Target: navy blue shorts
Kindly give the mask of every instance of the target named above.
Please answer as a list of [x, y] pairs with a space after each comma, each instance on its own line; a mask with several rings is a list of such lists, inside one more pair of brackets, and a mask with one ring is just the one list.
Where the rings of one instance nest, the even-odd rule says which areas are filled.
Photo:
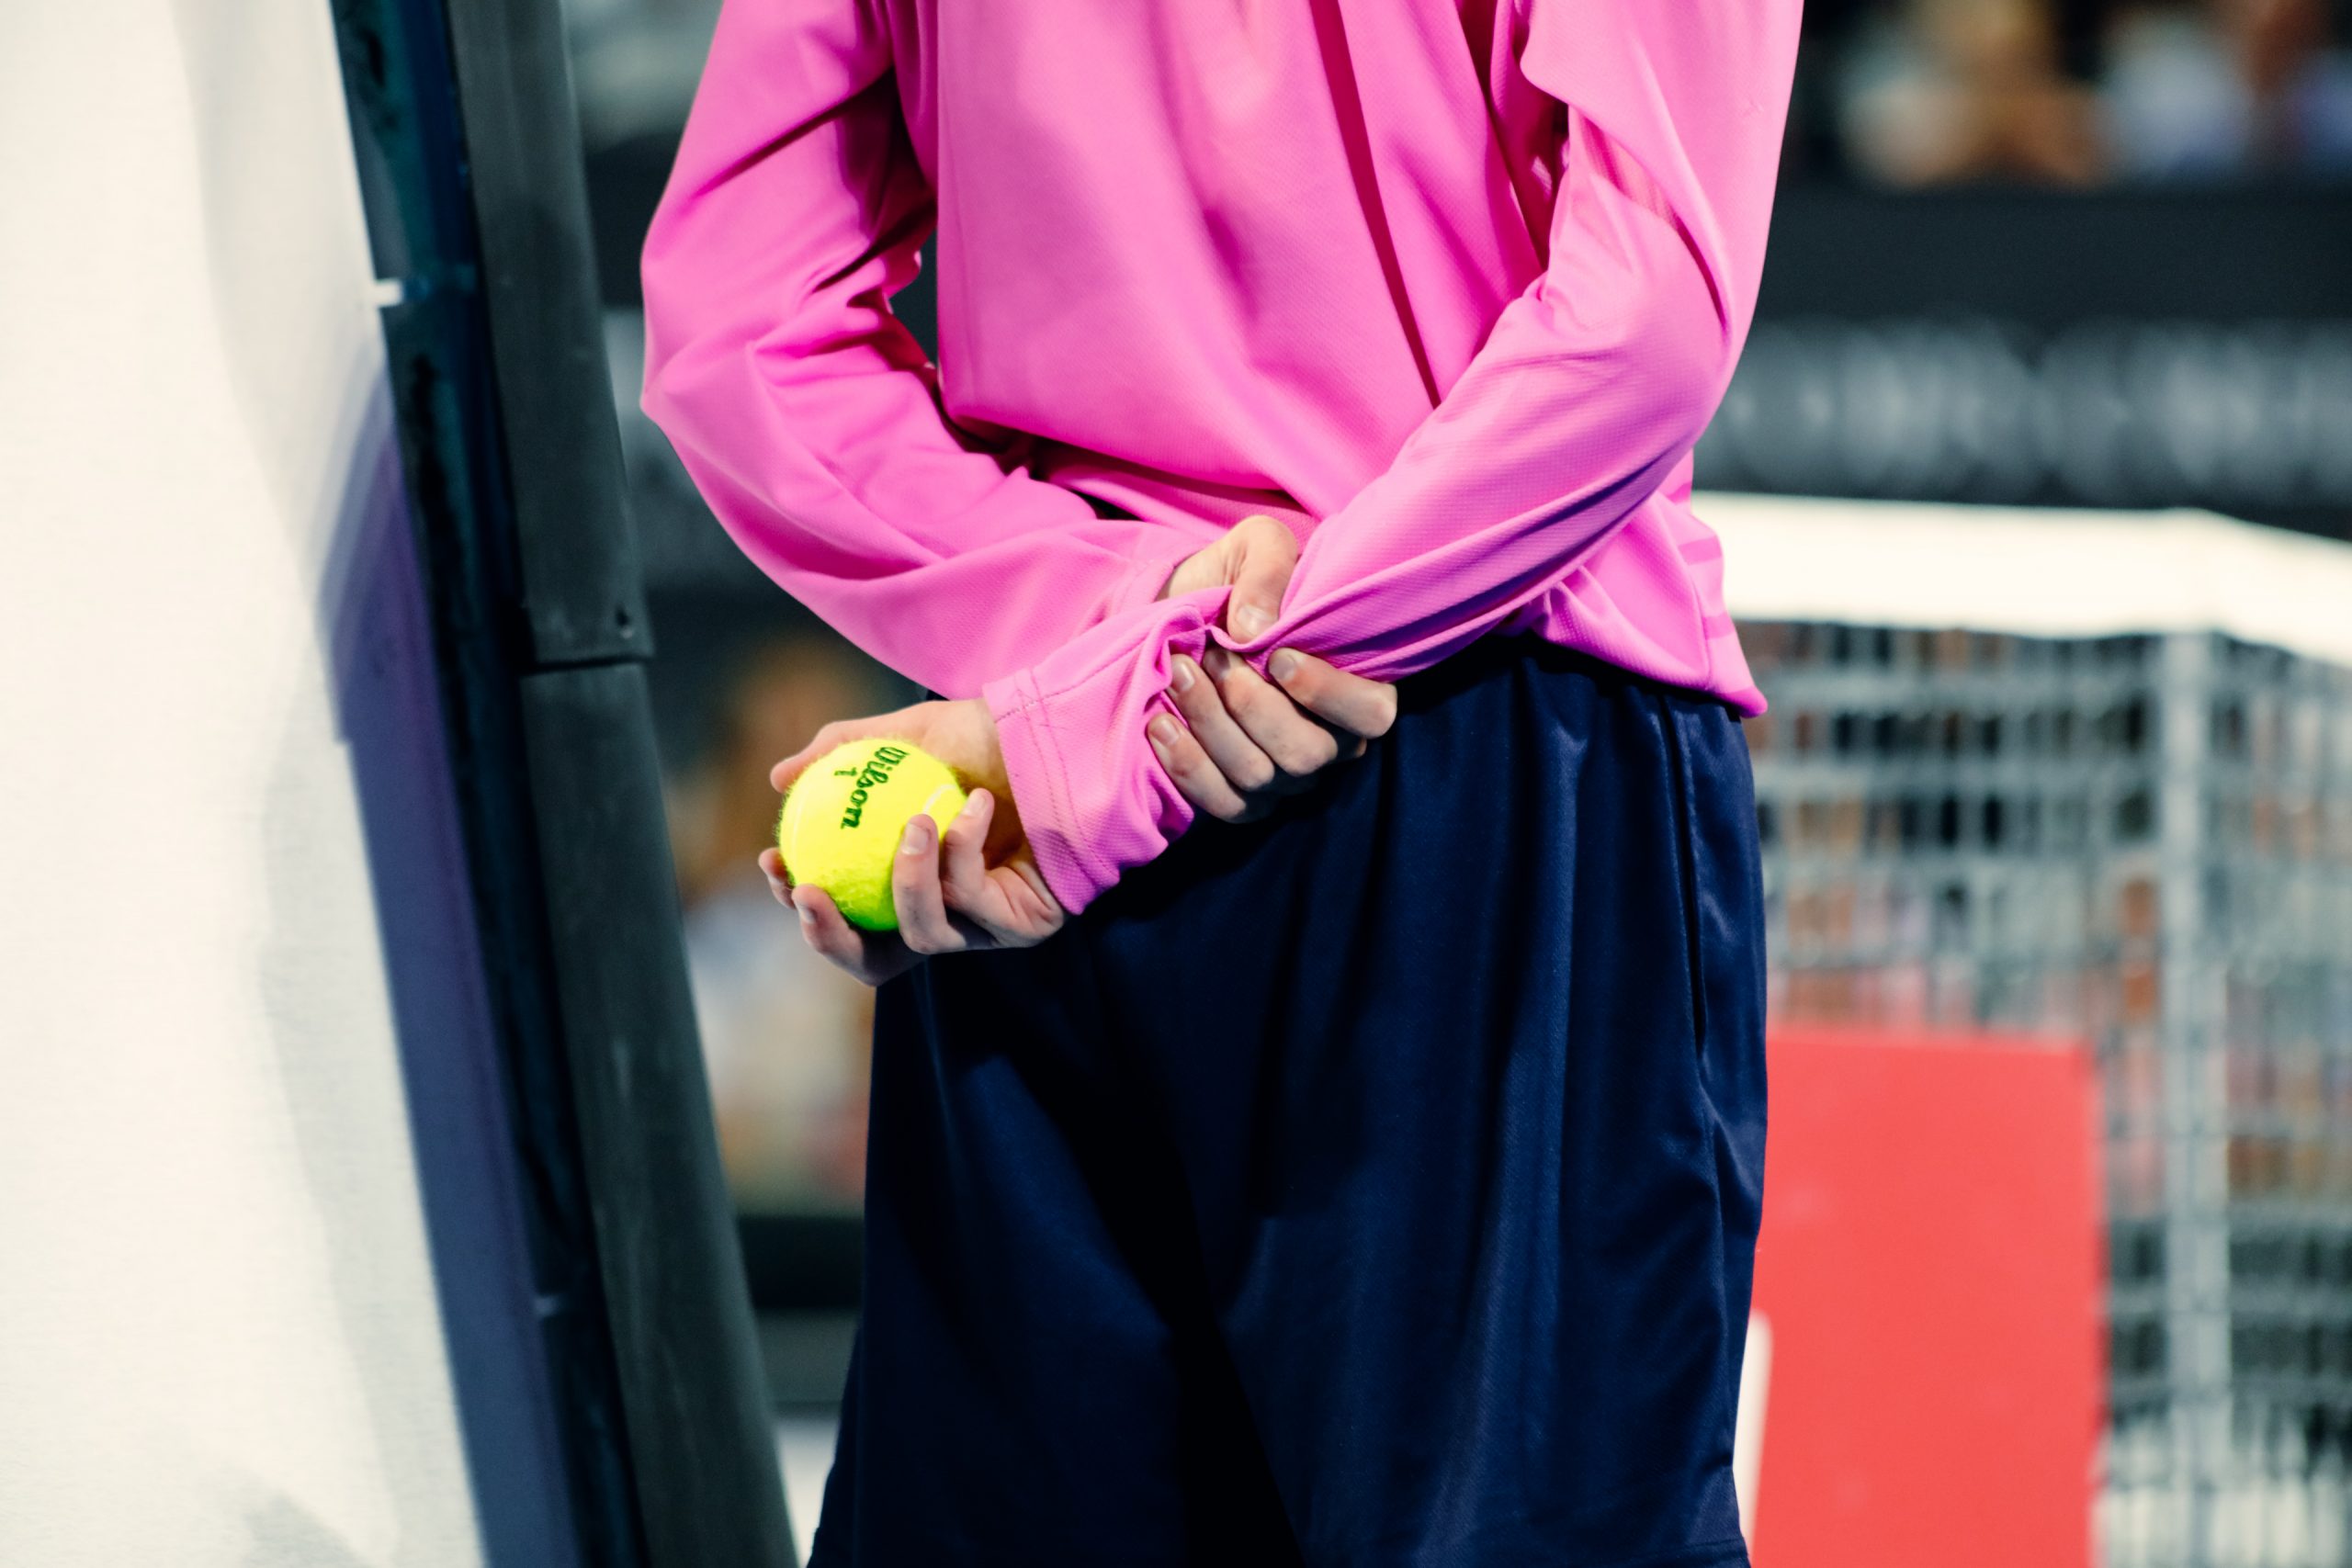
[[1476, 1565], [1679, 1568], [1745, 1563], [1731, 1475], [1733, 1422], [1759, 1214], [1766, 1104], [1760, 887], [1748, 754], [1731, 709], [1528, 637], [1490, 637], [1403, 684], [1394, 732], [1267, 819], [1239, 828], [1205, 820], [1037, 949], [936, 959], [881, 987], [876, 1025], [863, 1317], [813, 1562], [820, 1567], [1155, 1568], [1159, 1564]]

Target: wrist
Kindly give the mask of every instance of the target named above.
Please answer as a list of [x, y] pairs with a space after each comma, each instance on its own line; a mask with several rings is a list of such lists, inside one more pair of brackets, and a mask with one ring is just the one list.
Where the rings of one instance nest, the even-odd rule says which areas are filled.
[[951, 726], [955, 738], [953, 751], [956, 766], [969, 786], [975, 784], [1001, 792], [1006, 784], [1002, 741], [988, 703], [980, 697], [953, 699]]

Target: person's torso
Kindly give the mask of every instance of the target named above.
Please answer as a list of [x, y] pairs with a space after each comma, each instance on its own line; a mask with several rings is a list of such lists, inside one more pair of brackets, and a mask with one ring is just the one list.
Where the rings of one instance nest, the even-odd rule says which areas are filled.
[[[1032, 471], [1142, 516], [1197, 526], [1271, 512], [1304, 537], [1383, 471], [1471, 362], [1502, 310], [1544, 271], [1566, 111], [1520, 73], [1511, 0], [1000, 0], [985, 7], [883, 0], [890, 17], [899, 98], [914, 150], [937, 195], [939, 370], [945, 412], [976, 434], [1018, 434]], [[1710, 533], [1679, 502], [1646, 508], [1510, 624], [1686, 684], [1753, 692], [1721, 615], [1721, 563]], [[1668, 488], [1688, 494], [1687, 461]]]
[[1041, 453], [1041, 466], [1101, 459], [1170, 485], [1291, 497], [1310, 521], [1336, 510], [1382, 468], [1469, 362], [1502, 309], [1541, 271], [1556, 152], [1555, 107], [1518, 78], [1491, 6], [1422, 0], [1137, 4], [1131, 0], [1008, 0], [981, 8], [892, 0], [900, 95], [918, 155], [938, 192], [939, 355], [945, 406], [959, 422], [1030, 433], [1069, 450]]

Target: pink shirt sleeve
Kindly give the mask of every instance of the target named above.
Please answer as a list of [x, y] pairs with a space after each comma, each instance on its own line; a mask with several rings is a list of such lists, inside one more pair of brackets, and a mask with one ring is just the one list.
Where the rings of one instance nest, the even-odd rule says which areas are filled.
[[1382, 476], [1311, 531], [1276, 624], [1246, 642], [1217, 627], [1222, 590], [1126, 605], [1038, 661], [984, 685], [1041, 873], [1066, 907], [1080, 909], [1129, 867], [1150, 861], [1190, 823], [1191, 810], [1148, 749], [1143, 727], [1155, 713], [1174, 711], [1164, 692], [1173, 652], [1198, 657], [1212, 637], [1260, 667], [1276, 647], [1299, 647], [1358, 672], [1392, 679], [1438, 662], [1541, 594], [1659, 492], [1690, 452], [1721, 399], [1753, 312], [1796, 42], [1798, 0], [1519, 0], [1517, 65], [1529, 82], [1564, 106], [1562, 164], [1544, 272], [1504, 310], [1475, 358]]
[[1035, 663], [1108, 615], [1151, 600], [1173, 565], [1198, 544], [1149, 521], [1100, 518], [1080, 495], [1029, 477], [1017, 442], [992, 446], [944, 416], [933, 367], [886, 301], [910, 279], [936, 214], [932, 188], [910, 146], [895, 89], [890, 36], [878, 6], [842, 0], [830, 4], [730, 4], [724, 7], [673, 169], [642, 250], [648, 370], [640, 406], [666, 433], [696, 486], [737, 544], [786, 591], [884, 663], [948, 696], [973, 696], [986, 679]]

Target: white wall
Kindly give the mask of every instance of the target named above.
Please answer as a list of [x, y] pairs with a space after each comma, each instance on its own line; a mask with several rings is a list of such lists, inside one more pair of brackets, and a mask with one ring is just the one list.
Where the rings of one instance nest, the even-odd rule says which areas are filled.
[[0, 1562], [53, 1567], [392, 1564], [458, 1568], [482, 1559], [424, 1229], [346, 710], [414, 652], [359, 581], [401, 536], [379, 330], [327, 0], [73, 0], [0, 11]]

